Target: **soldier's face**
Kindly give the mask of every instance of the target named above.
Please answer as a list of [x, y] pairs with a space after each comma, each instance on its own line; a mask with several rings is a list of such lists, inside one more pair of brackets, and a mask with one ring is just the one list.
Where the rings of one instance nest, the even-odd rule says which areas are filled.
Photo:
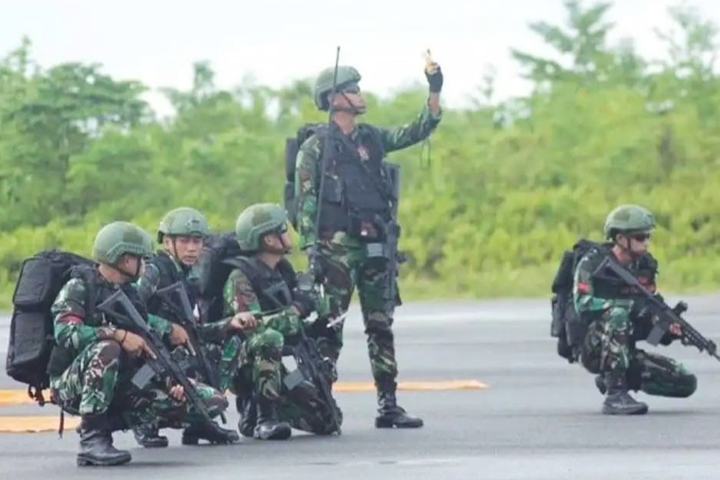
[[626, 236], [622, 235], [621, 236], [623, 240], [626, 244], [626, 248], [635, 256], [641, 256], [646, 253], [647, 253], [650, 241], [651, 235], [649, 232], [644, 232], [642, 233], [630, 234]]
[[355, 109], [359, 114], [366, 110], [365, 102], [358, 84], [354, 84], [344, 88], [341, 92], [337, 93], [334, 98], [333, 107], [338, 110]]
[[121, 260], [118, 268], [123, 272], [129, 277], [133, 278], [137, 277], [138, 278], [143, 275], [145, 268], [145, 263], [143, 258], [133, 255], [124, 255]]
[[163, 246], [168, 253], [175, 256], [180, 262], [187, 266], [192, 266], [196, 264], [203, 247], [203, 240], [201, 237], [185, 236], [178, 236], [173, 238], [167, 237], [163, 237]]
[[287, 224], [282, 227], [274, 234], [266, 235], [263, 240], [265, 242], [266, 246], [265, 250], [269, 252], [280, 252], [287, 253], [293, 248], [292, 240]]

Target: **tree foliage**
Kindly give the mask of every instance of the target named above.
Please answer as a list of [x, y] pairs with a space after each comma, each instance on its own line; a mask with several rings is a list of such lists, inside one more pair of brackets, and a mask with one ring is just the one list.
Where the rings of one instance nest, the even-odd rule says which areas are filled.
[[[566, 1], [567, 21], [563, 26], [536, 21], [529, 26], [556, 54], [546, 58], [531, 52], [511, 51], [536, 87], [529, 96], [492, 104], [493, 77], [482, 78], [485, 101], [467, 109], [445, 110], [444, 119], [429, 143], [394, 153], [391, 158], [402, 165], [401, 246], [410, 256], [402, 268], [404, 296], [473, 296], [546, 294], [561, 252], [581, 236], [599, 239], [605, 215], [620, 202], [643, 203], [655, 212], [660, 224], [652, 246], [660, 261], [663, 286], [677, 291], [720, 286], [720, 174], [720, 91], [715, 66], [718, 28], [690, 7], [672, 7], [668, 12], [674, 28], [657, 34], [668, 50], [665, 60], [640, 57], [629, 38], [611, 46], [607, 40], [613, 25], [606, 20], [611, 4]], [[31, 44], [27, 39], [0, 61], [0, 301], [7, 306], [21, 260], [41, 249], [55, 246], [87, 254], [97, 228], [113, 219], [134, 220], [153, 232], [163, 212], [184, 204], [204, 210], [216, 231], [231, 229], [237, 214], [249, 204], [264, 201], [282, 202], [285, 139], [305, 122], [325, 120], [312, 104], [310, 82], [301, 79], [280, 90], [249, 84], [227, 90], [216, 87], [212, 66], [200, 61], [193, 66], [190, 90], [163, 89], [177, 114], [168, 121], [159, 121], [141, 96], [146, 88], [138, 82], [113, 79], [95, 64], [63, 64], [44, 69], [33, 62]], [[385, 101], [369, 94], [367, 121], [386, 127], [405, 123], [418, 113], [427, 93], [410, 88]]]

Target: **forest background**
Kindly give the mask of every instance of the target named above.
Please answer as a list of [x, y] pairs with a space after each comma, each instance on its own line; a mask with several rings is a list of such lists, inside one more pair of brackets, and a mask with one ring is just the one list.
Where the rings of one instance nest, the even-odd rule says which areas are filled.
[[[478, 100], [467, 108], [445, 109], [443, 121], [429, 141], [393, 154], [390, 159], [402, 165], [401, 248], [410, 258], [401, 268], [403, 299], [547, 295], [560, 255], [580, 237], [601, 240], [604, 218], [614, 206], [624, 202], [640, 203], [655, 212], [659, 225], [651, 249], [660, 261], [660, 288], [680, 293], [715, 290], [720, 284], [720, 82], [716, 68], [718, 26], [685, 4], [669, 9], [673, 30], [656, 33], [668, 52], [661, 62], [640, 56], [630, 38], [611, 45], [606, 38], [613, 27], [606, 19], [611, 3], [584, 4], [566, 1], [566, 23], [557, 26], [540, 21], [529, 25], [540, 41], [557, 52], [547, 59], [525, 51], [510, 50], [535, 87], [528, 96], [495, 101], [493, 75], [478, 79]], [[191, 90], [163, 89], [176, 114], [161, 119], [141, 97], [147, 88], [139, 82], [116, 79], [104, 73], [100, 64], [67, 63], [44, 68], [33, 60], [31, 39], [22, 38], [17, 48], [0, 59], [0, 308], [8, 308], [21, 260], [45, 248], [61, 248], [88, 255], [96, 230], [112, 220], [132, 220], [154, 233], [164, 212], [183, 204], [203, 210], [215, 231], [230, 231], [240, 210], [255, 202], [282, 202], [285, 139], [306, 122], [325, 121], [327, 116], [313, 107], [311, 92], [313, 79], [300, 79], [281, 89], [242, 84], [230, 90], [216, 88], [212, 66], [202, 60], [193, 65]], [[382, 98], [365, 91], [368, 107], [364, 121], [383, 126], [402, 125], [417, 115], [428, 93], [425, 84]], [[293, 258], [301, 269], [305, 258], [296, 253]]]

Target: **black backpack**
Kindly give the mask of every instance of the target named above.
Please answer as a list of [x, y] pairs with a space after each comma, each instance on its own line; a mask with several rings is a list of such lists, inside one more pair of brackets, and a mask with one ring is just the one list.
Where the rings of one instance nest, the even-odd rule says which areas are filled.
[[551, 327], [551, 336], [558, 339], [557, 348], [558, 355], [568, 360], [569, 364], [577, 361], [580, 347], [587, 331], [587, 325], [580, 319], [573, 302], [573, 295], [574, 273], [580, 259], [593, 248], [605, 250], [609, 248], [609, 244], [598, 243], [583, 239], [580, 239], [571, 249], [564, 252], [551, 287], [552, 294], [551, 305], [552, 318]]
[[297, 156], [300, 146], [312, 135], [320, 132], [328, 126], [326, 124], [314, 123], [310, 123], [302, 126], [297, 130], [295, 137], [290, 137], [286, 138], [285, 149], [285, 172], [286, 176], [283, 197], [284, 195], [284, 205], [290, 221], [293, 227], [297, 229], [297, 209], [298, 211], [297, 199], [295, 195], [295, 183], [296, 161]]
[[209, 235], [206, 239], [198, 263], [199, 282], [198, 289], [198, 303], [200, 311], [200, 317], [203, 322], [213, 322], [221, 319], [224, 309], [223, 288], [233, 268], [227, 260], [243, 254], [236, 240], [234, 232], [227, 232], [219, 234]]
[[92, 271], [93, 261], [75, 254], [52, 249], [42, 251], [23, 261], [12, 299], [13, 305], [6, 365], [7, 374], [15, 380], [28, 385], [28, 395], [43, 405], [45, 401], [41, 391], [49, 387], [49, 377], [47, 371], [48, 362], [54, 345], [54, 321], [51, 311], [51, 307], [62, 287], [77, 273], [86, 274]]

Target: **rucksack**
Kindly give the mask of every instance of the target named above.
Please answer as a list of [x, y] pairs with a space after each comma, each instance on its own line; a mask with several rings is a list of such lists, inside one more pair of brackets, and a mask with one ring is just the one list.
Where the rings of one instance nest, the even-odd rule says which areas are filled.
[[587, 331], [587, 325], [582, 320], [575, 309], [573, 298], [574, 273], [580, 259], [593, 248], [600, 249], [607, 249], [609, 245], [580, 239], [570, 250], [566, 250], [563, 254], [551, 286], [552, 295], [551, 302], [552, 321], [551, 326], [551, 336], [558, 339], [557, 348], [558, 355], [568, 360], [569, 364], [577, 361], [580, 347]]
[[[53, 249], [42, 251], [23, 261], [12, 297], [13, 307], [6, 364], [6, 373], [15, 380], [28, 385], [28, 395], [43, 405], [45, 401], [41, 391], [49, 387], [48, 363], [54, 344], [54, 320], [50, 309], [60, 290], [76, 272], [82, 271], [77, 267], [93, 267], [94, 261], [72, 253]], [[91, 269], [85, 268], [85, 273]]]
[[231, 272], [234, 267], [226, 262], [226, 260], [243, 254], [236, 240], [234, 232], [228, 232], [219, 234], [209, 235], [205, 240], [203, 248], [198, 261], [199, 285], [198, 285], [200, 317], [203, 322], [209, 322], [221, 320], [224, 310], [223, 288]]
[[284, 206], [286, 210], [291, 224], [297, 229], [297, 216], [298, 210], [297, 199], [295, 193], [295, 183], [296, 161], [297, 155], [300, 147], [309, 137], [327, 127], [327, 124], [312, 123], [301, 126], [297, 131], [295, 137], [290, 137], [286, 138], [285, 149], [285, 181], [283, 197], [284, 197]]

